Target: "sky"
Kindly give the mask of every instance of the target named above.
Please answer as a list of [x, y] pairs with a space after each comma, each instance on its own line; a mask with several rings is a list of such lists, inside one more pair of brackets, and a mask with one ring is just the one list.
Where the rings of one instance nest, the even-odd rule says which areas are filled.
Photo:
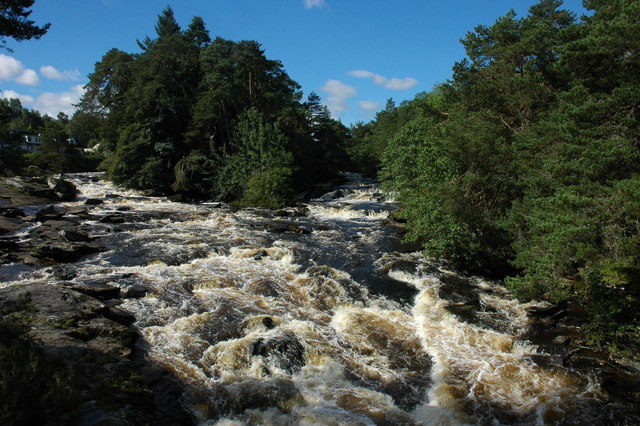
[[[19, 42], [9, 39], [7, 44], [13, 51], [0, 50], [0, 98], [19, 98], [23, 105], [54, 117], [61, 111], [71, 116], [95, 65], [111, 47], [131, 53], [141, 52], [136, 41], [154, 35], [157, 18], [165, 7], [171, 6], [181, 27], [186, 28], [194, 16], [202, 17], [213, 39], [218, 36], [234, 41], [255, 40], [261, 44], [267, 58], [280, 60], [290, 77], [301, 85], [305, 98], [311, 91], [318, 94], [334, 116], [347, 125], [371, 121], [391, 97], [397, 104], [448, 80], [453, 64], [466, 56], [460, 40], [477, 25], [490, 25], [512, 8], [522, 18], [535, 0], [269, 0], [35, 0], [30, 18], [38, 24], [51, 23], [51, 28], [41, 39]], [[564, 7], [580, 16], [585, 13], [580, 0], [565, 0]]]

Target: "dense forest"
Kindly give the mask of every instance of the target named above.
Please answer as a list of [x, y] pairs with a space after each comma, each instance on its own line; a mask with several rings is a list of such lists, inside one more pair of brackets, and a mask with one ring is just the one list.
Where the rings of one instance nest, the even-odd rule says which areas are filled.
[[580, 303], [592, 315], [591, 334], [623, 348], [631, 341], [638, 341], [640, 281], [640, 2], [636, 0], [585, 0], [589, 13], [580, 19], [562, 7], [560, 0], [542, 0], [531, 7], [527, 16], [519, 18], [511, 11], [490, 26], [478, 26], [462, 40], [467, 57], [453, 66], [453, 79], [396, 107], [391, 101], [373, 122], [352, 127], [354, 143], [349, 149], [364, 171], [378, 170], [386, 190], [394, 192], [402, 205], [401, 215], [408, 221], [409, 239], [423, 243], [426, 255], [451, 261], [460, 269], [505, 278], [510, 289], [521, 299], [539, 298]]
[[176, 21], [172, 10], [169, 6], [158, 16], [155, 38], [147, 37], [138, 43], [142, 53], [133, 54], [112, 48], [96, 65], [79, 106], [79, 112], [100, 121], [99, 141], [109, 155], [103, 164], [116, 184], [160, 194], [179, 194], [188, 199], [214, 199], [239, 202], [243, 204], [276, 207], [313, 184], [332, 177], [347, 166], [343, 145], [348, 135], [348, 129], [330, 116], [317, 95], [311, 93], [303, 103], [300, 86], [288, 76], [279, 61], [268, 59], [256, 41], [230, 41], [219, 37], [212, 40], [201, 18], [195, 16], [186, 30], [182, 30]]

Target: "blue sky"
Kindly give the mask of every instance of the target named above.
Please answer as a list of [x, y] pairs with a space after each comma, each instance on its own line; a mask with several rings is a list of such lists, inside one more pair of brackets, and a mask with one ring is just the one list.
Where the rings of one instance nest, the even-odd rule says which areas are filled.
[[[450, 78], [453, 64], [464, 57], [464, 51], [459, 41], [478, 24], [490, 25], [513, 8], [519, 16], [524, 16], [534, 0], [452, 0], [446, 1], [424, 0], [111, 0], [36, 0], [31, 18], [40, 24], [50, 22], [52, 27], [42, 39], [22, 42], [7, 41], [14, 52], [0, 50], [0, 97], [19, 97], [23, 105], [53, 116], [62, 111], [70, 115], [96, 62], [113, 47], [132, 53], [140, 51], [135, 41], [153, 33], [157, 15], [170, 4], [180, 25], [185, 29], [193, 16], [202, 16], [212, 37], [219, 36], [232, 40], [255, 40], [261, 43], [268, 58], [280, 60], [290, 76], [302, 86], [305, 96], [313, 91], [320, 95], [333, 114], [347, 125], [360, 121], [370, 121], [390, 97], [399, 103]], [[565, 0], [564, 7], [580, 15], [585, 12], [579, 0]]]

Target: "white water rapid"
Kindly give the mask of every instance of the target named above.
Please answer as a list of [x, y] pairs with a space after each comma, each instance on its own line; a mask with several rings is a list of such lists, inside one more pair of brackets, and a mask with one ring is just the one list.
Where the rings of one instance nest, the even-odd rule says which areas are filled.
[[[604, 422], [606, 398], [594, 379], [558, 366], [542, 366], [534, 360], [539, 348], [521, 338], [529, 326], [525, 305], [516, 302], [500, 285], [473, 277], [461, 277], [399, 244], [401, 229], [387, 218], [396, 205], [383, 199], [374, 183], [350, 174], [346, 184], [304, 206], [277, 212], [250, 209], [236, 210], [216, 203], [184, 204], [125, 191], [86, 175], [71, 176], [81, 192], [78, 200], [64, 206], [79, 207], [86, 198], [101, 198], [105, 203], [92, 207], [91, 232], [107, 250], [74, 263], [76, 282], [102, 280], [126, 288], [138, 285], [149, 290], [145, 297], [126, 299], [120, 307], [134, 314], [150, 358], [169, 369], [189, 386], [182, 402], [201, 424], [342, 425], [404, 424], [409, 425], [508, 424], [596, 424]], [[2, 287], [56, 279], [46, 267], [21, 267], [1, 265]], [[97, 219], [112, 214], [125, 218], [121, 223], [103, 223]]]

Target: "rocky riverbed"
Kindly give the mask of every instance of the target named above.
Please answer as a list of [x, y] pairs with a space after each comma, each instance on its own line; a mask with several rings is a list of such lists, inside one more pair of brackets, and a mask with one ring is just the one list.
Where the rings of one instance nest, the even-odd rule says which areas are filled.
[[[390, 222], [375, 190], [344, 187], [309, 205], [275, 212], [254, 211], [234, 212], [218, 205], [195, 206], [109, 192], [114, 188], [87, 193], [74, 202], [76, 190], [70, 182], [13, 178], [0, 184], [0, 283], [1, 342], [0, 357], [5, 373], [0, 382], [0, 399], [11, 402], [1, 414], [0, 424], [188, 424], [225, 419], [247, 423], [275, 422], [338, 421], [348, 424], [504, 423], [579, 424], [589, 418], [594, 424], [633, 424], [640, 419], [640, 375], [638, 365], [588, 345], [580, 327], [586, 314], [580, 307], [516, 303], [500, 285], [456, 274], [409, 251], [397, 249], [399, 225]], [[98, 177], [83, 176], [81, 181], [90, 183]]]
[[90, 236], [90, 226], [82, 224], [91, 218], [91, 207], [100, 203], [96, 200], [84, 202], [88, 207], [68, 208], [61, 206], [59, 202], [75, 200], [75, 185], [62, 179], [52, 185], [44, 179], [13, 178], [0, 181], [0, 263], [12, 269], [44, 268], [45, 274], [55, 279], [40, 280], [24, 285], [0, 288], [0, 307], [2, 334], [0, 342], [0, 364], [4, 372], [0, 385], [0, 398], [6, 406], [0, 411], [0, 425], [46, 424], [59, 425], [193, 424], [192, 417], [179, 405], [185, 390], [166, 370], [148, 360], [139, 332], [132, 327], [136, 319], [132, 314], [118, 308], [124, 299], [146, 296], [148, 289], [141, 287], [132, 287], [125, 291], [102, 280], [85, 280], [80, 283], [69, 283], [75, 276], [71, 264], [83, 256], [104, 250], [99, 241]]

